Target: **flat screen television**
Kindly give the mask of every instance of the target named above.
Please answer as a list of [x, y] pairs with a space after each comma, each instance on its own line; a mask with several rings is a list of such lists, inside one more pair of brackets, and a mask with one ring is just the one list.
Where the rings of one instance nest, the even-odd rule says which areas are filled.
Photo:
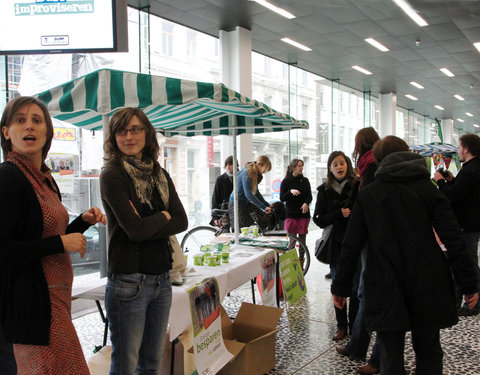
[[126, 0], [0, 0], [0, 54], [39, 54], [85, 52], [111, 52], [128, 50], [127, 11]]

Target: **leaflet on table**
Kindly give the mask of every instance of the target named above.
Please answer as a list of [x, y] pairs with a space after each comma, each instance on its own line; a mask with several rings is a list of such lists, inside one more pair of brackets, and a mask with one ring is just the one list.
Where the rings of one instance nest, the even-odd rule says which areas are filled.
[[216, 374], [225, 364], [229, 362], [233, 355], [229, 353], [224, 345], [221, 326], [220, 305], [220, 292], [218, 283], [216, 279], [212, 277], [204, 280], [188, 290], [189, 296], [193, 330], [193, 347], [196, 365], [198, 374], [205, 375]]
[[279, 256], [279, 263], [280, 275], [283, 287], [284, 294], [286, 295], [286, 298], [290, 304], [294, 304], [299, 298], [306, 294], [307, 289], [303, 274], [302, 268], [295, 249], [293, 249]]
[[271, 306], [276, 307], [276, 269], [275, 264], [276, 260], [276, 256], [274, 252], [270, 252], [261, 259], [260, 258], [262, 271], [261, 276], [261, 290], [262, 304], [266, 306]]

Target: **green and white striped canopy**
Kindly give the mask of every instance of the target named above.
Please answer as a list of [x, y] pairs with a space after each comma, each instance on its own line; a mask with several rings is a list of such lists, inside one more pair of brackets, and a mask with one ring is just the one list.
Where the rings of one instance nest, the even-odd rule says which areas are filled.
[[207, 83], [107, 69], [101, 69], [41, 93], [36, 96], [46, 104], [52, 116], [60, 120], [66, 121], [84, 129], [101, 130], [103, 126], [103, 116], [110, 116], [118, 109], [124, 107], [140, 107], [147, 115], [155, 128], [166, 136], [183, 135], [187, 136], [200, 135], [206, 136], [272, 132], [295, 129], [308, 129], [307, 121], [299, 121], [286, 114], [275, 111], [264, 104], [241, 95], [222, 84]]

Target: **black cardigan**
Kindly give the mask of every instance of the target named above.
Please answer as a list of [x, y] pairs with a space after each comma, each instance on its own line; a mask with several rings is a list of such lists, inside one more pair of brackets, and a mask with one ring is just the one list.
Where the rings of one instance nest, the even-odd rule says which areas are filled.
[[[51, 316], [51, 308], [48, 288], [41, 261], [41, 257], [64, 252], [63, 244], [59, 235], [42, 238], [43, 228], [43, 216], [37, 196], [32, 186], [24, 174], [13, 163], [5, 162], [0, 165], [0, 195], [1, 199], [0, 224], [0, 251], [2, 258], [0, 269], [0, 321], [5, 339], [10, 342], [14, 343], [38, 345], [48, 345]], [[90, 226], [79, 217], [67, 227], [67, 233], [82, 232]]]
[[[161, 274], [170, 271], [172, 261], [170, 251], [167, 242], [169, 236], [182, 232], [187, 229], [188, 221], [186, 213], [176, 191], [173, 183], [167, 172], [163, 170], [167, 178], [169, 190], [169, 206], [168, 211], [172, 217], [169, 221], [159, 209], [149, 209], [148, 205], [139, 201], [133, 182], [121, 164], [113, 161], [105, 166], [100, 175], [101, 196], [108, 223], [108, 273], [113, 274], [130, 274], [134, 273], [153, 274]], [[133, 204], [140, 217], [136, 214], [130, 205]]]

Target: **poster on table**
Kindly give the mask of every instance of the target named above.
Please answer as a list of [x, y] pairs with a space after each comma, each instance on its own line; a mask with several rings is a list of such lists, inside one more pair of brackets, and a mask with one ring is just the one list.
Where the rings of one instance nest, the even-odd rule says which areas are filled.
[[193, 344], [194, 354], [198, 375], [205, 375], [216, 374], [234, 356], [228, 352], [223, 341], [221, 325], [220, 302], [220, 293], [218, 283], [214, 277], [205, 279], [188, 290], [190, 303], [193, 331]]
[[301, 297], [306, 294], [307, 290], [306, 284], [304, 279], [301, 265], [297, 255], [297, 251], [293, 249], [279, 256], [279, 263], [280, 275], [283, 287], [283, 291], [289, 304], [293, 304]]
[[262, 304], [266, 306], [271, 306], [276, 307], [276, 269], [275, 265], [276, 261], [276, 256], [274, 252], [271, 252], [266, 255], [260, 260], [261, 264], [262, 271], [261, 276], [261, 292]]

